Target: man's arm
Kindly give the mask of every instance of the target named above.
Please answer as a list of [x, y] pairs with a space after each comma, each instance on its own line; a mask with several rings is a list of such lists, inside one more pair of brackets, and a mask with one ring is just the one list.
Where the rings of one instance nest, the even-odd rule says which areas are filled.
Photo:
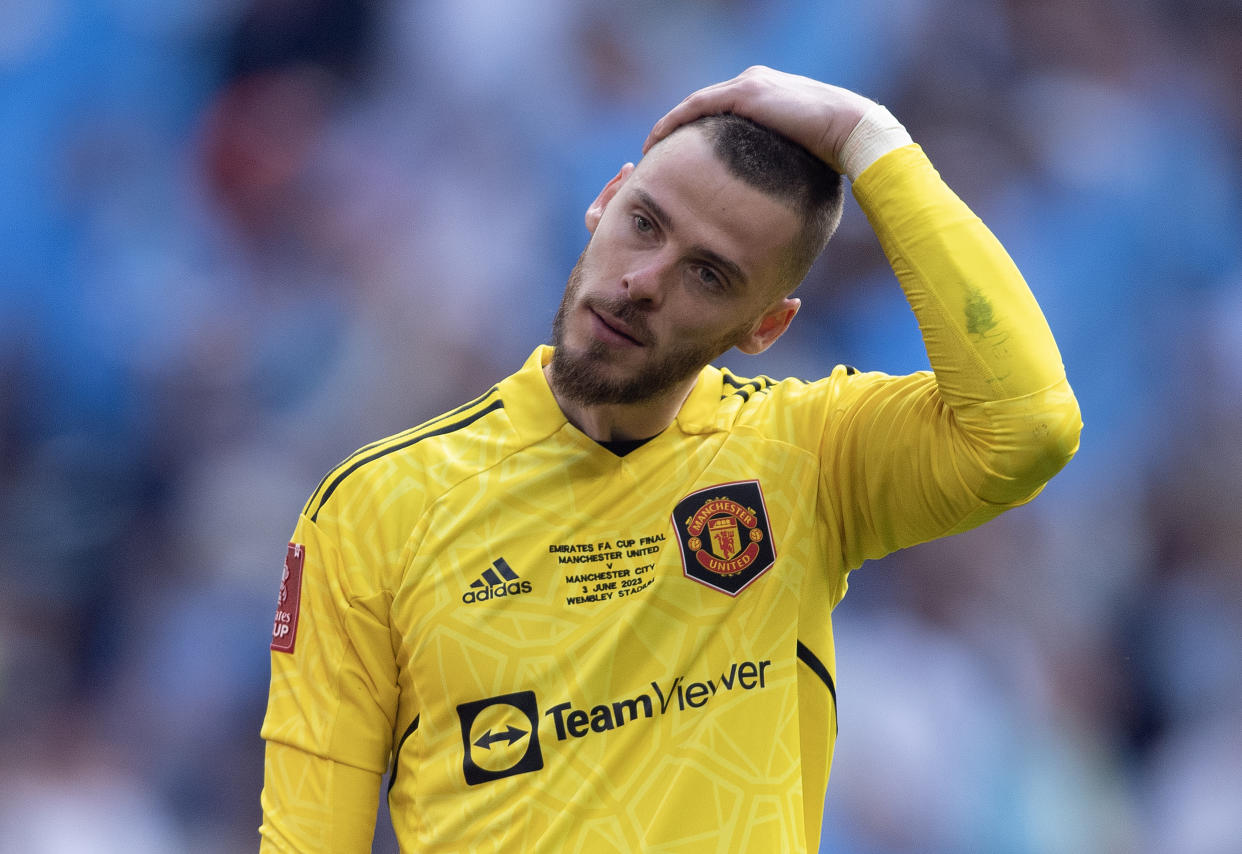
[[751, 68], [738, 77], [692, 94], [656, 124], [646, 147], [699, 115], [732, 110], [786, 135], [854, 180], [853, 191], [872, 225], [919, 322], [935, 377], [903, 377], [884, 382], [854, 383], [861, 390], [846, 394], [824, 437], [826, 476], [841, 507], [850, 565], [923, 540], [969, 528], [1032, 496], [1076, 451], [1081, 422], [1052, 334], [1029, 288], [999, 242], [943, 182], [902, 126], [881, 106], [847, 90], [764, 68]]
[[[364, 558], [348, 540], [343, 543], [305, 515], [299, 519], [287, 557], [273, 633], [271, 657], [272, 675], [267, 711], [261, 733], [267, 743], [261, 836], [261, 852], [370, 852], [382, 775], [388, 762], [397, 701], [396, 672], [387, 615], [391, 597], [380, 587], [375, 561]], [[330, 520], [329, 530], [337, 530], [338, 520]]]

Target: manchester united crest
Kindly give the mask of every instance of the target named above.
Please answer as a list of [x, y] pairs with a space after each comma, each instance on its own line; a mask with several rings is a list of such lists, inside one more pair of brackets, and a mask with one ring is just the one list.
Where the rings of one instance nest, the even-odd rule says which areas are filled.
[[684, 575], [734, 597], [773, 565], [776, 555], [761, 488], [757, 480], [717, 485], [699, 490], [685, 497], [676, 505], [672, 521], [679, 541]]

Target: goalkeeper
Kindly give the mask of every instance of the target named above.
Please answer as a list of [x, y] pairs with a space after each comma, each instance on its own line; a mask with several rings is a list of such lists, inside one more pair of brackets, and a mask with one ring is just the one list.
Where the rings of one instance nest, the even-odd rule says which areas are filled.
[[[885, 108], [844, 89], [761, 67], [693, 94], [656, 123], [638, 166], [625, 163], [585, 212], [590, 239], [572, 272], [547, 345], [477, 399], [418, 427], [366, 446], [326, 475], [300, 514], [287, 555], [272, 643], [261, 850], [272, 852], [369, 852], [379, 796], [386, 796], [401, 850], [427, 852], [815, 851], [836, 731], [837, 674], [831, 618], [854, 568], [894, 550], [969, 529], [1033, 498], [1076, 451], [1081, 419], [1052, 336], [1031, 292], [996, 239], [946, 186], [899, 122]], [[796, 289], [841, 217], [843, 174], [869, 219], [918, 320], [932, 370], [898, 375], [827, 366], [818, 380], [751, 378], [711, 364], [727, 352], [759, 353], [781, 337], [800, 310]]]

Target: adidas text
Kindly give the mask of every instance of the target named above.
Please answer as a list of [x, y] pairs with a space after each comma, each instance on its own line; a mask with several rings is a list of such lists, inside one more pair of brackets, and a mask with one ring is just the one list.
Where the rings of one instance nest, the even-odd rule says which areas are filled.
[[532, 592], [532, 585], [530, 581], [516, 580], [507, 583], [478, 589], [467, 590], [462, 596], [463, 603], [470, 603], [481, 602], [503, 597], [524, 594]]

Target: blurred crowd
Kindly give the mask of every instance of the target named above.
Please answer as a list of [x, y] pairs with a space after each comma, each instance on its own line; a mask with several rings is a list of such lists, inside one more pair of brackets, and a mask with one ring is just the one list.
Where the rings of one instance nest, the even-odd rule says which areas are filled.
[[[1056, 332], [1086, 423], [1080, 454], [1034, 503], [968, 535], [899, 553], [858, 571], [837, 614], [840, 736], [820, 851], [842, 854], [1242, 852], [1242, 82], [1242, 2], [1232, 0], [645, 0], [619, 5], [596, 0], [219, 0], [17, 0], [0, 5], [0, 851], [237, 853], [257, 848], [268, 640], [285, 545], [300, 507], [323, 473], [360, 444], [406, 428], [481, 393], [544, 341], [567, 274], [587, 238], [581, 215], [600, 187], [639, 150], [650, 124], [687, 93], [759, 62], [849, 87], [886, 103], [1018, 261]], [[915, 323], [864, 219], [851, 201], [841, 230], [803, 289], [804, 313], [769, 355], [721, 360], [742, 375], [820, 376], [838, 362], [899, 374], [927, 367]]]

